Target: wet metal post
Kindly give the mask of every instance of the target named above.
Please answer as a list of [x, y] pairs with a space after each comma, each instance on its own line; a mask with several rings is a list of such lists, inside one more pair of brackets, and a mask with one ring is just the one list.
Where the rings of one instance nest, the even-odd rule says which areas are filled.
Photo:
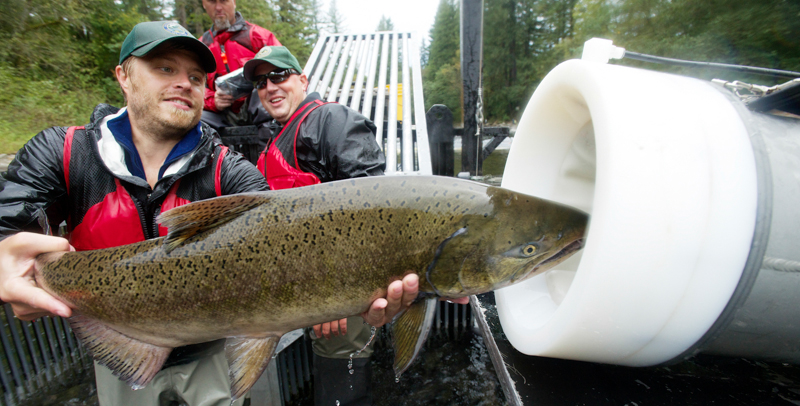
[[461, 23], [460, 27], [461, 47], [461, 64], [463, 91], [463, 110], [462, 159], [461, 172], [469, 171], [471, 175], [481, 175], [483, 158], [482, 149], [482, 105], [481, 88], [482, 50], [483, 0], [462, 0], [460, 13]]

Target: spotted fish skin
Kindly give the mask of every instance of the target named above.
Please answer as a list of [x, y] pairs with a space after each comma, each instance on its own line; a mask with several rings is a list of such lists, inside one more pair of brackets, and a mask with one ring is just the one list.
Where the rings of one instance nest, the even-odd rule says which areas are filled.
[[465, 180], [441, 177], [383, 177], [353, 179], [287, 190], [226, 196], [182, 206], [163, 214], [160, 219], [170, 230], [168, 237], [102, 250], [43, 255], [37, 263], [37, 282], [96, 325], [141, 343], [168, 348], [227, 337], [276, 338], [288, 331], [364, 312], [374, 299], [384, 296], [389, 283], [413, 272], [419, 274], [422, 296], [459, 297], [488, 291], [522, 280], [551, 267], [581, 247], [588, 217], [580, 211], [537, 198]]

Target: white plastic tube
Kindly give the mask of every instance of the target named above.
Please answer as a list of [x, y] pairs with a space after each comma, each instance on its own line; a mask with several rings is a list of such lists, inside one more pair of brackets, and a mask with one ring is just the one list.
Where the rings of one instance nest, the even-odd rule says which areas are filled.
[[592, 214], [584, 250], [557, 268], [521, 284], [496, 291], [497, 308], [504, 332], [514, 347], [525, 354], [636, 366], [654, 365], [673, 359], [696, 343], [719, 317], [741, 277], [753, 238], [757, 207], [756, 163], [745, 126], [730, 101], [707, 82], [668, 74], [591, 62], [574, 60], [558, 65], [539, 85], [520, 120], [503, 176], [503, 187], [575, 206]]

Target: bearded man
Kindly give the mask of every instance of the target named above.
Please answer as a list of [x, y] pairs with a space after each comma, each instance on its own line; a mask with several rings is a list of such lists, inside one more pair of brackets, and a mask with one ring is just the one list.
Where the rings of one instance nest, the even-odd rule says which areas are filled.
[[264, 46], [282, 45], [271, 31], [246, 21], [236, 9], [235, 0], [202, 0], [202, 4], [207, 14], [213, 22], [212, 27], [202, 35], [201, 41], [207, 45], [216, 58], [217, 68], [215, 72], [209, 73], [205, 95], [204, 110], [202, 120], [216, 129], [233, 125], [252, 124], [242, 110], [249, 109], [251, 115], [258, 116], [264, 113], [256, 95], [249, 106], [244, 106], [247, 96], [235, 99], [230, 95], [216, 89], [215, 84], [216, 79], [240, 68]]
[[[157, 214], [185, 203], [240, 192], [269, 189], [260, 173], [240, 155], [229, 151], [218, 140], [211, 128], [200, 123], [206, 75], [216, 69], [215, 59], [208, 48], [177, 23], [168, 20], [137, 24], [124, 41], [115, 74], [127, 103], [122, 110], [102, 103], [96, 107], [88, 125], [77, 127], [52, 127], [34, 136], [17, 155], [0, 184], [0, 234], [7, 236], [17, 233], [1, 242], [14, 245], [2, 253], [25, 257], [37, 252], [99, 249], [137, 242], [165, 235], [167, 230], [156, 223]], [[98, 397], [101, 405], [156, 405], [171, 400], [196, 405], [231, 405], [223, 345], [221, 341], [178, 348], [171, 353], [163, 369], [144, 389], [134, 391], [107, 368], [95, 363]], [[30, 286], [5, 287], [3, 299], [13, 304], [19, 318], [30, 319], [51, 313], [69, 317], [71, 310], [38, 288], [33, 281]], [[53, 224], [68, 221], [69, 240], [37, 234], [16, 232], [35, 229], [37, 212], [45, 210]], [[13, 295], [28, 295], [34, 309], [16, 303]], [[6, 254], [0, 262], [4, 272], [14, 268]], [[201, 385], [185, 385], [190, 381]]]

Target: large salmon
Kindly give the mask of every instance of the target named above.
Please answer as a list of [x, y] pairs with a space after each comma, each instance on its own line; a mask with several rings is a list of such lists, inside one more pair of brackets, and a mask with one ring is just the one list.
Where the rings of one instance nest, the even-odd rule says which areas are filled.
[[102, 250], [43, 254], [38, 258], [36, 280], [43, 288], [76, 310], [69, 323], [95, 359], [134, 387], [146, 385], [160, 369], [173, 347], [225, 338], [234, 398], [242, 396], [254, 383], [266, 367], [281, 336], [291, 330], [363, 313], [376, 298], [384, 296], [387, 285], [412, 271], [420, 276], [420, 298], [392, 323], [396, 354], [395, 370], [398, 375], [413, 361], [429, 330], [437, 297], [453, 298], [485, 292], [518, 282], [552, 267], [582, 247], [587, 221], [586, 213], [545, 200], [465, 180], [444, 177], [388, 176], [353, 179], [294, 189], [227, 196], [181, 206], [162, 214], [158, 220], [170, 230], [167, 237]]

